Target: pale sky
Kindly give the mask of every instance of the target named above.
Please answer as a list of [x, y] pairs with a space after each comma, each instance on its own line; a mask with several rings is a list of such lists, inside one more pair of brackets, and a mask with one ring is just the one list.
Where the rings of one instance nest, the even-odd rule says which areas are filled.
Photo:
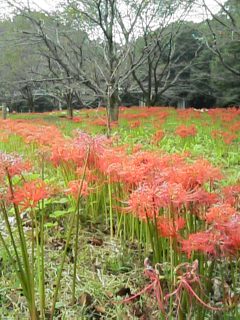
[[[47, 0], [39, 0], [37, 1], [29, 0], [29, 3], [37, 3], [38, 6], [46, 10], [48, 10], [55, 9], [60, 2], [59, 0], [45, 1]], [[192, 11], [192, 12], [190, 15], [189, 20], [193, 20], [197, 22], [202, 20], [207, 17], [206, 16], [204, 9], [201, 7], [197, 7], [196, 5], [196, 9]], [[205, 0], [206, 3], [209, 8], [215, 13], [219, 10], [219, 6], [217, 4], [214, 0]], [[221, 3], [223, 3], [227, 0], [217, 0]]]
[[[40, 8], [49, 11], [56, 9], [59, 4], [62, 0], [13, 0], [13, 2], [23, 2], [35, 8]], [[195, 7], [191, 12], [188, 19], [186, 20], [191, 20], [197, 22], [206, 19], [206, 13], [203, 7], [201, 6], [195, 6]], [[213, 13], [216, 13], [219, 9], [219, 7], [215, 1], [215, 0], [205, 0], [205, 1], [207, 5]], [[7, 1], [5, 0], [0, 0], [0, 7], [1, 15], [4, 15], [4, 10], [6, 14], [7, 12], [6, 8], [7, 6]], [[227, 0], [218, 0], [221, 3], [223, 3]]]

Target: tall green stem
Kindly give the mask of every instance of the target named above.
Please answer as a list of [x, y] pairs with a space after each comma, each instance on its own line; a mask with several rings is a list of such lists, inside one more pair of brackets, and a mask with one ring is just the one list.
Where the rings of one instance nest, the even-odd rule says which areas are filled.
[[[58, 273], [55, 286], [55, 290], [53, 296], [51, 311], [50, 316], [50, 320], [52, 320], [54, 316], [55, 308], [56, 303], [59, 289], [60, 287], [60, 283], [62, 275], [62, 273], [65, 261], [66, 260], [67, 250], [69, 246], [76, 216], [79, 216], [80, 214], [79, 210], [81, 195], [83, 184], [84, 179], [85, 177], [88, 159], [89, 158], [90, 148], [88, 148], [84, 168], [82, 179], [80, 184], [78, 196], [75, 211], [72, 215], [70, 222], [70, 225], [68, 230], [66, 242], [64, 250], [62, 257], [62, 259]], [[74, 265], [74, 269], [76, 268], [77, 260], [77, 250], [75, 253]], [[75, 248], [79, 249], [77, 245], [76, 247], [76, 241], [78, 241], [78, 237], [76, 233], [75, 240]], [[75, 281], [73, 277], [73, 282], [74, 286], [73, 291], [75, 292], [75, 287], [76, 279]], [[75, 272], [75, 277], [76, 275], [76, 270]], [[75, 297], [75, 293], [74, 294]]]
[[108, 177], [108, 186], [109, 202], [109, 206], [110, 222], [110, 233], [112, 239], [113, 237], [113, 217], [112, 202], [112, 193], [111, 184], [110, 177]]
[[[23, 229], [22, 222], [20, 217], [20, 213], [17, 205], [13, 204], [15, 216], [17, 224], [17, 228], [19, 236], [20, 241], [20, 245], [23, 259], [23, 263], [26, 274], [27, 286], [30, 293], [29, 297], [30, 315], [32, 320], [35, 320], [39, 318], [35, 303], [35, 290], [34, 279], [34, 275], [30, 267], [29, 258], [28, 254], [27, 249], [26, 241]], [[8, 180], [9, 184], [10, 194], [11, 192], [12, 199], [14, 199], [14, 194], [12, 182], [11, 178], [8, 171], [6, 170]]]

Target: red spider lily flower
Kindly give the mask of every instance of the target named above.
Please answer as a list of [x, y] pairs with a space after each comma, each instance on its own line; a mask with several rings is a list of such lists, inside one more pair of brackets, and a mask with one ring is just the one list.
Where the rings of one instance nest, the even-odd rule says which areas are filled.
[[240, 248], [240, 226], [238, 225], [232, 229], [230, 228], [228, 229], [229, 235], [228, 251], [232, 254], [236, 254], [236, 252], [239, 252]]
[[156, 144], [160, 142], [164, 136], [164, 132], [163, 130], [159, 130], [153, 135], [152, 139], [152, 143]]
[[141, 151], [143, 146], [141, 145], [143, 144], [138, 143], [140, 144], [136, 144], [133, 146], [132, 153], [137, 153]]
[[159, 209], [161, 206], [157, 194], [159, 190], [159, 187], [157, 186], [142, 185], [137, 189], [131, 193], [128, 203], [128, 207], [127, 210], [135, 215], [140, 219], [142, 220], [146, 220], [148, 218], [153, 220], [158, 214]]
[[111, 121], [110, 125], [112, 129], [113, 128], [116, 128], [118, 125], [118, 121]]
[[128, 108], [126, 106], [122, 105], [120, 107], [119, 105], [119, 109], [121, 112], [125, 112]]
[[93, 137], [92, 137], [88, 134], [78, 130], [75, 132], [76, 136], [76, 137], [73, 141], [73, 147], [77, 150], [79, 150], [84, 156], [83, 155], [83, 160], [81, 164], [77, 165], [80, 166], [84, 163], [88, 150], [89, 150], [88, 163], [89, 167], [93, 166], [95, 168], [100, 156], [104, 153], [105, 149], [109, 148], [111, 146], [112, 140], [107, 138], [106, 136], [101, 135]]
[[[161, 184], [165, 181], [171, 179], [165, 174], [170, 166], [171, 170], [170, 176], [174, 172], [173, 168], [177, 168], [185, 161], [184, 156], [175, 154], [173, 155], [163, 155], [163, 156], [156, 152], [138, 152], [131, 155], [126, 155], [126, 153], [115, 149], [111, 149], [105, 150], [103, 154], [101, 154], [97, 163], [98, 169], [104, 174], [108, 174], [112, 177], [114, 176], [115, 181], [120, 181], [133, 188], [137, 187], [140, 183], [144, 183], [149, 182], [150, 185], [155, 180], [157, 185]], [[179, 183], [181, 182], [181, 178], [179, 178]]]
[[179, 233], [178, 232], [185, 227], [186, 221], [181, 217], [177, 217], [174, 219], [161, 216], [162, 217], [158, 217], [157, 222], [157, 227], [160, 232], [161, 236], [164, 237], [178, 238], [179, 237]]
[[73, 120], [72, 121], [76, 123], [79, 123], [83, 121], [84, 120], [80, 117], [75, 117], [71, 119]]
[[191, 214], [192, 214], [196, 215], [199, 219], [204, 220], [206, 220], [206, 212], [210, 206], [219, 203], [220, 198], [218, 193], [211, 193], [206, 191], [202, 189], [197, 189], [196, 192], [196, 196], [192, 206], [191, 207]]
[[231, 144], [236, 138], [237, 140], [237, 135], [233, 133], [221, 131], [222, 130], [214, 130], [212, 131], [212, 135], [215, 139], [219, 139], [219, 138], [223, 140], [226, 144]]
[[231, 217], [226, 223], [216, 224], [216, 228], [220, 230], [220, 231], [224, 236], [224, 238], [222, 242], [222, 250], [225, 255], [229, 255], [227, 254], [234, 255], [238, 253], [239, 253], [240, 247], [240, 215], [236, 213], [236, 215]]
[[104, 127], [107, 126], [107, 120], [106, 119], [98, 118], [92, 121], [92, 123], [93, 125], [102, 126]]
[[50, 194], [48, 187], [42, 180], [35, 180], [37, 181], [32, 181], [24, 183], [23, 186], [18, 186], [14, 192], [13, 198], [12, 201], [16, 204], [22, 207], [23, 209], [32, 208], [36, 207], [39, 201], [47, 198], [51, 195]]
[[218, 168], [212, 166], [207, 160], [199, 159], [192, 164], [186, 163], [181, 159], [178, 161], [172, 163], [174, 164], [168, 163], [164, 164], [158, 168], [162, 170], [157, 171], [155, 175], [155, 179], [158, 184], [168, 181], [170, 183], [175, 183], [180, 184], [187, 190], [195, 190], [203, 185], [208, 182], [212, 183], [222, 178], [222, 174]]
[[220, 232], [216, 230], [205, 230], [207, 231], [202, 231], [195, 233], [189, 235], [188, 239], [184, 240], [181, 240], [182, 247], [182, 251], [187, 253], [188, 258], [190, 258], [193, 251], [200, 251], [204, 253], [216, 255], [217, 254], [219, 249], [222, 242], [222, 237]]
[[[144, 111], [143, 112], [139, 112], [140, 111], [135, 109], [137, 111], [139, 111], [136, 113], [125, 114], [121, 115], [121, 119], [122, 118], [129, 120], [148, 118], [149, 117], [149, 113]], [[132, 111], [134, 111], [134, 109], [135, 108], [131, 108]]]
[[211, 134], [213, 138], [218, 139], [220, 139], [218, 138], [222, 136], [222, 131], [220, 130], [212, 130]]
[[158, 119], [154, 119], [152, 123], [153, 127], [157, 130], [161, 130], [164, 123], [164, 120]]
[[0, 177], [2, 177], [6, 174], [6, 170], [11, 177], [21, 174], [25, 171], [29, 171], [31, 168], [31, 167], [30, 163], [23, 160], [21, 156], [14, 154], [9, 154], [2, 152], [0, 152]]
[[62, 143], [53, 145], [52, 150], [51, 161], [55, 164], [53, 165], [58, 165], [65, 162], [69, 162], [74, 164], [79, 167], [83, 166], [83, 165], [89, 150], [88, 163], [88, 167], [96, 167], [100, 156], [104, 153], [105, 149], [110, 146], [111, 140], [104, 136], [100, 136], [92, 137], [86, 133], [77, 130], [75, 133], [76, 137], [72, 140], [66, 140]]
[[190, 190], [190, 191], [185, 189], [180, 183], [164, 183], [160, 186], [158, 194], [159, 201], [162, 205], [162, 207], [168, 207], [172, 205], [173, 207], [178, 208], [185, 204], [186, 205], [187, 203], [195, 201], [198, 195], [198, 191]]
[[1, 131], [0, 136], [0, 141], [6, 143], [8, 141], [10, 134], [7, 132]]
[[232, 133], [227, 132], [223, 132], [222, 134], [223, 140], [225, 143], [229, 145], [230, 144], [236, 139], [237, 139], [237, 135]]
[[198, 189], [197, 194], [197, 196], [195, 200], [195, 204], [198, 205], [204, 206], [204, 208], [207, 208], [219, 202], [219, 194], [215, 193], [208, 192], [202, 189]]
[[165, 111], [161, 110], [160, 111], [156, 110], [158, 111], [157, 114], [158, 119], [163, 120], [164, 120], [168, 117], [169, 117], [170, 114], [169, 111]]
[[240, 203], [240, 184], [235, 184], [237, 185], [228, 186], [224, 188], [223, 187], [224, 202], [228, 203], [236, 208], [238, 208], [238, 206]]
[[79, 167], [78, 169], [77, 167], [76, 173], [80, 180], [83, 176], [83, 175], [85, 176], [85, 180], [89, 183], [98, 181], [99, 179], [99, 177], [93, 172], [94, 171], [88, 168], [85, 168], [85, 174], [84, 171], [84, 167]]
[[136, 121], [130, 124], [130, 128], [136, 128], [140, 127], [141, 123], [141, 121], [139, 120]]
[[[69, 189], [67, 189], [67, 194], [71, 194], [75, 199], [78, 199], [80, 195], [85, 197], [88, 196], [89, 192], [88, 183], [85, 181], [82, 182], [81, 180], [72, 180], [74, 181], [70, 181], [68, 185]], [[80, 192], [80, 188], [81, 190], [81, 195]]]
[[240, 121], [235, 122], [234, 124], [232, 124], [230, 128], [229, 127], [229, 126], [227, 127], [231, 130], [231, 132], [235, 133], [234, 132], [238, 133], [240, 130]]
[[175, 133], [176, 131], [176, 134], [180, 136], [182, 138], [188, 137], [191, 136], [196, 136], [197, 132], [196, 126], [192, 125], [188, 127], [184, 125], [180, 125], [182, 126], [177, 127]]
[[194, 164], [189, 166], [187, 170], [189, 175], [193, 182], [189, 182], [192, 188], [196, 186], [201, 186], [205, 183], [210, 182], [211, 184], [215, 181], [221, 180], [223, 177], [221, 172], [219, 168], [215, 167], [214, 168], [210, 162], [204, 159], [198, 159]]
[[178, 109], [177, 112], [177, 114], [179, 118], [180, 119], [185, 121], [191, 118], [193, 117], [191, 116], [195, 116], [194, 113], [195, 115], [195, 111], [192, 109], [186, 109], [182, 110]]
[[[142, 182], [146, 181], [147, 177], [155, 170], [160, 166], [160, 159], [158, 154], [150, 152], [138, 152], [127, 158], [125, 162], [124, 163], [124, 172], [120, 173], [124, 181], [128, 183], [129, 182], [136, 185], [140, 182]], [[135, 176], [135, 180], [131, 181], [130, 180], [129, 178], [131, 177], [131, 171], [133, 176]]]
[[106, 151], [101, 157], [98, 164], [99, 170], [105, 174], [109, 174], [111, 177], [114, 176], [116, 181], [122, 181], [128, 186], [134, 187], [138, 186], [140, 182], [144, 182], [153, 170], [159, 166], [160, 161], [159, 156], [153, 153], [149, 152], [141, 152], [135, 153], [131, 156], [127, 156], [125, 152], [114, 152], [114, 149]]
[[53, 144], [51, 151], [50, 161], [56, 166], [60, 165], [61, 163], [70, 162], [77, 165], [82, 166], [83, 164], [85, 153], [85, 148], [84, 150], [80, 150], [75, 148], [70, 140], [67, 140], [61, 143]]
[[[26, 143], [31, 143], [33, 142], [42, 145], [51, 145], [55, 140], [59, 140], [59, 139], [63, 140], [63, 137], [61, 132], [57, 127], [52, 125], [48, 125], [42, 121], [37, 120], [34, 124], [27, 120], [8, 120], [7, 125], [8, 132], [9, 131], [15, 133], [23, 138]], [[33, 122], [33, 120], [30, 121]]]
[[[105, 127], [109, 124], [108, 123], [105, 117], [103, 120], [102, 118], [98, 118], [91, 122], [92, 125], [95, 125]], [[112, 121], [111, 123], [110, 121], [110, 125], [113, 129], [113, 127], [117, 127], [118, 125], [118, 121]]]
[[215, 223], [220, 224], [226, 222], [233, 216], [238, 213], [236, 211], [236, 210], [228, 204], [219, 204], [209, 209], [207, 213], [206, 214], [206, 221], [209, 223]]
[[147, 217], [151, 219], [157, 217], [159, 212], [160, 208], [169, 208], [171, 205], [175, 208], [180, 208], [184, 204], [191, 202], [195, 199], [197, 193], [190, 191], [184, 189], [181, 184], [172, 184], [164, 183], [161, 185], [155, 185], [144, 184], [139, 187], [130, 194], [128, 210], [137, 216], [141, 219], [146, 219]]
[[[234, 108], [230, 108], [232, 109], [224, 110], [223, 111], [221, 117], [223, 122], [227, 122], [228, 123], [232, 121], [236, 118], [237, 114], [239, 114], [238, 110]], [[232, 110], [231, 111], [231, 112], [228, 111]]]
[[123, 168], [123, 163], [126, 159], [126, 155], [125, 151], [112, 149], [108, 148], [107, 148], [99, 156], [98, 162], [96, 163], [96, 167], [100, 172], [101, 174], [110, 176], [112, 182], [113, 181], [118, 181], [120, 180], [119, 175], [119, 171], [120, 173]]

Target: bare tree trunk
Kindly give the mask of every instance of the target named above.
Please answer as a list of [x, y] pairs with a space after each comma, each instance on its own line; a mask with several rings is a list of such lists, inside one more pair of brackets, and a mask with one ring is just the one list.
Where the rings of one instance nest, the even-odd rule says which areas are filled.
[[71, 89], [65, 94], [65, 98], [67, 106], [68, 116], [71, 118], [69, 119], [73, 119], [73, 98], [74, 94], [72, 89]]
[[108, 120], [109, 122], [113, 121], [117, 121], [119, 116], [119, 99], [118, 90], [111, 91], [111, 85], [108, 89], [107, 98]]
[[3, 103], [2, 108], [2, 118], [5, 120], [7, 117], [7, 110], [6, 105], [7, 104]]
[[28, 83], [26, 86], [20, 89], [20, 91], [24, 99], [26, 99], [29, 110], [29, 112], [35, 112], [34, 96], [33, 95], [32, 88]]
[[150, 107], [155, 106], [156, 102], [156, 96], [152, 94], [150, 93], [152, 92], [147, 92], [144, 96], [144, 102], [146, 107]]
[[112, 121], [116, 121], [118, 120], [119, 112], [119, 99], [117, 90], [116, 90], [113, 92], [111, 92], [111, 87], [108, 88], [107, 97], [107, 135], [110, 136], [111, 130], [111, 123]]
[[30, 112], [34, 113], [35, 111], [35, 107], [34, 100], [32, 94], [29, 96], [28, 97], [28, 98], [27, 102], [29, 107]]
[[114, 95], [113, 94], [110, 98], [109, 103], [109, 108], [110, 120], [113, 121], [118, 121], [119, 113], [119, 102], [118, 97], [117, 97]]
[[73, 120], [73, 108], [71, 104], [68, 109], [68, 114], [71, 120], [72, 118]]
[[62, 101], [58, 100], [58, 110], [61, 111], [62, 111], [62, 107], [61, 102]]
[[144, 97], [145, 106], [148, 107], [152, 106], [151, 105], [151, 103], [150, 92], [147, 92], [147, 93]]

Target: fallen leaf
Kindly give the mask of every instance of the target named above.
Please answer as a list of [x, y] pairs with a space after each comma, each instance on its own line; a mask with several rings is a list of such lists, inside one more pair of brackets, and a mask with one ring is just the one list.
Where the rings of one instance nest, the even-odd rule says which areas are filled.
[[103, 240], [100, 238], [94, 238], [96, 237], [93, 238], [88, 240], [87, 243], [88, 243], [95, 246], [102, 246], [103, 244]]
[[94, 306], [95, 311], [98, 313], [104, 314], [106, 311], [104, 307], [99, 305], [95, 305], [97, 306]]
[[107, 291], [109, 292], [106, 292], [107, 297], [109, 298], [113, 298], [114, 295], [113, 294], [111, 291]]
[[130, 296], [131, 295], [131, 291], [130, 288], [126, 287], [128, 288], [123, 288], [125, 287], [122, 288], [118, 291], [116, 292], [116, 296], [122, 296], [120, 297], [128, 295]]
[[78, 303], [82, 306], [89, 306], [93, 303], [93, 299], [91, 295], [88, 293], [85, 292], [81, 294], [78, 300]]

